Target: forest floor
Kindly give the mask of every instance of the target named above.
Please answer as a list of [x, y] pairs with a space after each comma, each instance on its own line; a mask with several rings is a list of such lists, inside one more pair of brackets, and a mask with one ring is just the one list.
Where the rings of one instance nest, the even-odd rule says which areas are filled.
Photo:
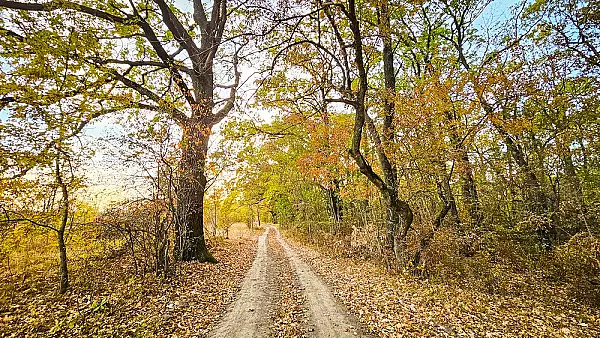
[[260, 232], [248, 230], [246, 226], [241, 224], [231, 228], [228, 240], [214, 240], [210, 242], [211, 252], [219, 263], [180, 263], [177, 274], [167, 280], [160, 280], [152, 274], [133, 274], [130, 260], [126, 257], [110, 258], [97, 257], [84, 260], [74, 257], [71, 261], [71, 290], [65, 295], [57, 295], [56, 274], [54, 266], [35, 275], [19, 275], [0, 271], [0, 337], [80, 337], [84, 336], [105, 337], [205, 337], [226, 310], [228, 305], [234, 300], [242, 282], [253, 261], [256, 250], [256, 240]]
[[598, 308], [587, 306], [569, 296], [564, 289], [546, 284], [535, 284], [527, 291], [504, 294], [489, 293], [466, 286], [443, 283], [387, 271], [382, 266], [358, 257], [343, 257], [327, 248], [308, 247], [305, 243], [287, 240], [301, 259], [309, 264], [331, 287], [335, 295], [359, 320], [371, 333], [381, 337], [600, 337], [600, 312]]
[[57, 295], [55, 271], [39, 278], [0, 272], [0, 337], [58, 337], [71, 336], [130, 337], [367, 337], [600, 337], [600, 318], [597, 308], [586, 306], [571, 298], [559, 288], [553, 289], [546, 285], [531, 293], [494, 294], [454, 284], [443, 283], [387, 271], [378, 264], [356, 257], [349, 258], [324, 247], [313, 248], [281, 234], [277, 228], [267, 225], [265, 229], [250, 230], [239, 223], [231, 228], [228, 240], [214, 240], [210, 242], [211, 251], [220, 263], [180, 263], [178, 275], [166, 280], [159, 280], [150, 274], [140, 275], [131, 274], [131, 262], [122, 258], [89, 260], [73, 263], [71, 291], [65, 295]]

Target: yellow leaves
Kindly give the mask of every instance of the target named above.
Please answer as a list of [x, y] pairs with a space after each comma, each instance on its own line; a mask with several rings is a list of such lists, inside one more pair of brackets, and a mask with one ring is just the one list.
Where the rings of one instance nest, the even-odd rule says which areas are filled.
[[216, 176], [220, 169], [218, 164], [217, 163], [213, 161], [209, 161], [206, 165], [205, 167], [205, 171], [211, 175]]
[[533, 131], [533, 120], [526, 118], [519, 118], [515, 119], [512, 119], [503, 123], [507, 131], [508, 132], [513, 135], [520, 135], [524, 133], [524, 132]]

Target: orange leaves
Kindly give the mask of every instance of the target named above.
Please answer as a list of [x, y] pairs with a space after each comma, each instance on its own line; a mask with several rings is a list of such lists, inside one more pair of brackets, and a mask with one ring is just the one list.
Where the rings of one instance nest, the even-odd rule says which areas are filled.
[[307, 119], [305, 123], [308, 134], [307, 144], [305, 150], [297, 160], [298, 170], [312, 180], [324, 186], [329, 185], [332, 180], [341, 178], [352, 167], [351, 163], [348, 159], [346, 147], [351, 131], [350, 124], [350, 116], [344, 115], [321, 117], [313, 119]]

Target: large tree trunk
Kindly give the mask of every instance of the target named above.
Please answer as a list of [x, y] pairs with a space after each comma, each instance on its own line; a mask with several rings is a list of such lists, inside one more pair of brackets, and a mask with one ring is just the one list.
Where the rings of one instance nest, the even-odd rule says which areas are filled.
[[402, 266], [406, 265], [409, 261], [406, 238], [409, 229], [412, 223], [413, 217], [412, 211], [406, 202], [397, 198], [397, 195], [386, 192], [383, 194], [386, 211], [386, 248], [400, 264]]
[[367, 121], [368, 128], [372, 135], [377, 151], [379, 160], [382, 167], [386, 190], [383, 194], [386, 207], [386, 230], [387, 244], [391, 249], [397, 261], [402, 265], [406, 265], [408, 261], [408, 256], [406, 242], [406, 237], [413, 220], [413, 213], [407, 202], [398, 198], [398, 179], [396, 166], [388, 159], [385, 148], [395, 142], [395, 133], [393, 122], [395, 111], [396, 77], [394, 66], [394, 51], [392, 37], [392, 28], [390, 20], [390, 5], [388, 0], [382, 2], [378, 14], [379, 34], [383, 42], [382, 56], [384, 79], [384, 86], [386, 90], [383, 107], [384, 113], [381, 142], [371, 120]]
[[207, 181], [204, 170], [208, 148], [208, 143], [210, 132], [210, 128], [192, 118], [184, 127], [181, 144], [182, 156], [179, 167], [180, 173], [177, 192], [177, 234], [175, 250], [177, 258], [184, 261], [197, 260], [203, 262], [216, 262], [207, 248], [204, 236], [203, 211], [204, 194]]

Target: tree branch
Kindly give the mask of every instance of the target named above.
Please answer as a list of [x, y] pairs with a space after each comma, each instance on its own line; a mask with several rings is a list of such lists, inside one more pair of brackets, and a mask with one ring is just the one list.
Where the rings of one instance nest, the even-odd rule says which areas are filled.
[[195, 71], [182, 65], [175, 64], [169, 65], [163, 62], [153, 61], [132, 61], [128, 60], [108, 59], [102, 60], [98, 59], [97, 62], [101, 64], [119, 64], [132, 66], [136, 67], [137, 66], [150, 66], [168, 69], [172, 67], [189, 75], [193, 75]]
[[211, 126], [221, 121], [233, 108], [241, 76], [241, 74], [238, 69], [238, 50], [234, 55], [233, 64], [235, 76], [234, 83], [230, 87], [230, 92], [229, 97], [226, 101], [225, 105], [216, 113], [208, 116], [206, 123]]
[[115, 23], [125, 24], [129, 24], [128, 20], [129, 18], [117, 16], [103, 11], [79, 4], [68, 1], [50, 1], [43, 3], [23, 3], [14, 1], [0, 0], [0, 7], [11, 9], [31, 11], [44, 11], [49, 12], [61, 9], [71, 9]]
[[[26, 222], [33, 224], [33, 225], [37, 226], [58, 232], [58, 229], [55, 228], [49, 225], [41, 223], [38, 222], [28, 218], [16, 212], [7, 210], [4, 207], [0, 207], [4, 212], [6, 219], [2, 220], [0, 220], [0, 224], [5, 223]], [[17, 216], [19, 218], [10, 218], [10, 213], [11, 213]]]
[[200, 54], [200, 51], [198, 47], [183, 25], [181, 23], [174, 14], [168, 4], [163, 0], [153, 0], [159, 7], [161, 11], [163, 20], [165, 24], [173, 34], [175, 38], [186, 50], [188, 54], [195, 66], [200, 64], [199, 58]]
[[[126, 77], [125, 75], [121, 74], [115, 70], [109, 68], [108, 71], [113, 76], [122, 83], [128, 87], [136, 91], [143, 96], [156, 102], [160, 107], [164, 106], [164, 100], [160, 98], [157, 94], [146, 88], [140, 84]], [[186, 115], [175, 107], [165, 107], [164, 111], [169, 113], [175, 120], [181, 123], [185, 122], [188, 119]]]

